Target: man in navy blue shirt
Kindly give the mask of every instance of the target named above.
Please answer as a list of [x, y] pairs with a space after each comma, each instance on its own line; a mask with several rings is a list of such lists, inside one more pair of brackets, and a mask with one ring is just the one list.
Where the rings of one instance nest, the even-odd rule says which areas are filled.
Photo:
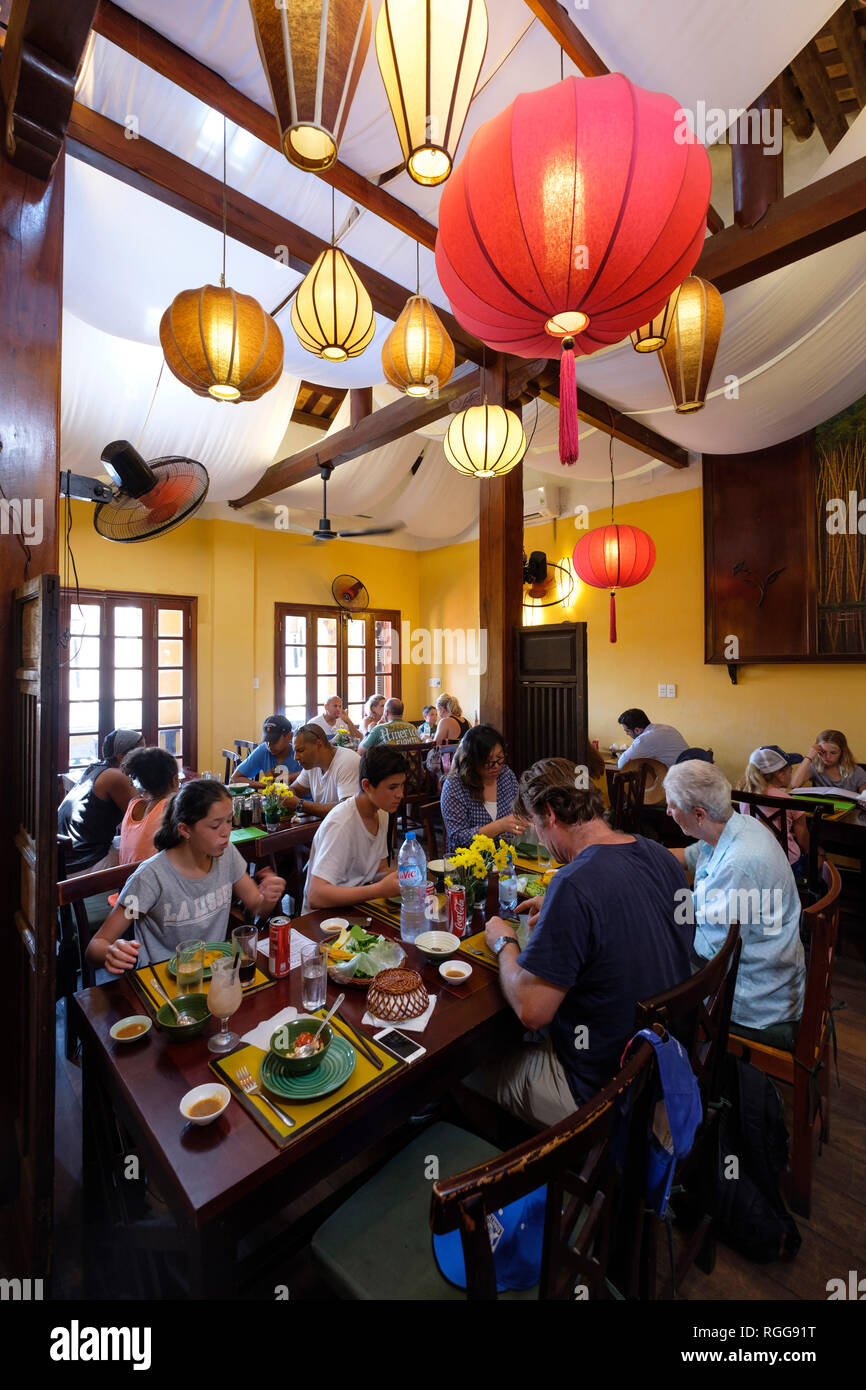
[[293, 754], [293, 735], [291, 722], [284, 715], [272, 714], [263, 723], [263, 741], [233, 772], [229, 782], [257, 783], [264, 774], [285, 770], [288, 775], [285, 780], [292, 782], [302, 768]]
[[506, 998], [527, 1029], [548, 1031], [545, 1040], [526, 1044], [478, 1071], [469, 1083], [526, 1121], [543, 1127], [558, 1122], [588, 1100], [617, 1073], [622, 1049], [632, 1034], [636, 1003], [690, 978], [689, 952], [695, 928], [679, 921], [688, 879], [670, 852], [654, 842], [612, 830], [604, 820], [601, 796], [570, 760], [556, 758], [539, 761], [521, 777], [514, 813], [531, 821], [540, 840], [563, 866], [554, 876], [544, 899], [524, 904], [533, 934], [522, 951], [513, 924], [495, 916], [487, 924], [486, 939], [500, 962], [500, 982]]

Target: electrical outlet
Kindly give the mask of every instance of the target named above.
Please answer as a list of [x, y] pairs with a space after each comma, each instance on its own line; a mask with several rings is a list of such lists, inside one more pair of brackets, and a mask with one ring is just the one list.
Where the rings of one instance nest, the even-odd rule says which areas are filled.
[[441, 678], [435, 677], [430, 679], [430, 686], [434, 688], [441, 688], [442, 682]]
[[677, 692], [677, 688], [676, 684], [668, 684], [667, 689], [667, 697], [671, 699], [676, 698]]
[[255, 690], [259, 690], [259, 678], [254, 676], [253, 683], [253, 687]]
[[667, 694], [667, 686], [664, 684], [658, 684], [658, 698], [666, 698]]

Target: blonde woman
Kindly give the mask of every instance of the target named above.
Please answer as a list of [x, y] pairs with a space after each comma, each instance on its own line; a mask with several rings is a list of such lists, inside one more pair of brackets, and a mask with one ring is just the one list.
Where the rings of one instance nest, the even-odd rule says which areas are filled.
[[[792, 780], [791, 755], [787, 755], [773, 747], [767, 746], [754, 750], [746, 767], [739, 790], [762, 796], [791, 800], [789, 790]], [[787, 855], [797, 877], [804, 875], [808, 869], [809, 835], [805, 814], [802, 810], [790, 809], [787, 813]], [[747, 803], [740, 803], [738, 809], [742, 815], [750, 815], [751, 809]], [[798, 761], [797, 755], [793, 755], [794, 761]]]
[[793, 773], [791, 785], [795, 787], [803, 786], [809, 778], [814, 786], [833, 787], [858, 794], [866, 788], [866, 772], [857, 764], [844, 734], [840, 730], [826, 729], [820, 733], [807, 755]]
[[385, 703], [385, 696], [381, 694], [374, 694], [369, 697], [364, 706], [364, 713], [360, 723], [361, 734], [365, 736], [373, 730], [382, 720]]
[[456, 698], [444, 693], [438, 698], [436, 706], [439, 718], [436, 730], [435, 742], [436, 746], [459, 741], [470, 726], [468, 721], [463, 717], [463, 713], [460, 705]]

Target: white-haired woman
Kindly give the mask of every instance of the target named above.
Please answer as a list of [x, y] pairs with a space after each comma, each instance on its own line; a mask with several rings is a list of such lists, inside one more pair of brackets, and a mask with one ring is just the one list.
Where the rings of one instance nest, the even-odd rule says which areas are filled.
[[723, 945], [730, 923], [738, 921], [743, 945], [732, 1011], [737, 1033], [756, 1037], [780, 1048], [794, 1045], [803, 1005], [806, 965], [799, 931], [801, 907], [791, 867], [775, 836], [755, 819], [733, 811], [731, 785], [719, 767], [700, 760], [690, 760], [670, 768], [664, 781], [668, 813], [683, 832], [698, 841], [684, 849], [670, 849], [694, 876], [692, 907], [695, 926], [694, 950], [701, 962], [711, 959]]

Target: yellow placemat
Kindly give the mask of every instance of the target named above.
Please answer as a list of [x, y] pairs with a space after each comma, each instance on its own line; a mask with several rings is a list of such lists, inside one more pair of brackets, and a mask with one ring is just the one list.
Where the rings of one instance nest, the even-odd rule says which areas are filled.
[[485, 931], [481, 931], [461, 941], [460, 952], [464, 953], [477, 959], [482, 963], [497, 972], [499, 971], [499, 961], [487, 945]]
[[[266, 1053], [249, 1044], [226, 1057], [211, 1059], [209, 1067], [231, 1091], [233, 1095], [278, 1146], [283, 1149], [297, 1135], [380, 1082], [393, 1070], [405, 1064], [382, 1049], [365, 1035], [366, 1041], [383, 1062], [382, 1070], [377, 1070], [360, 1051], [355, 1050], [355, 1068], [343, 1085], [328, 1095], [311, 1100], [293, 1100], [265, 1091], [278, 1109], [285, 1111], [295, 1122], [291, 1127], [280, 1122], [273, 1110], [257, 1096], [246, 1095], [237, 1080], [238, 1068], [245, 1066], [260, 1086], [260, 1066]], [[316, 1016], [324, 1017], [324, 1010], [318, 1010]]]
[[[152, 1009], [154, 1013], [165, 1003], [154, 985], [150, 965], [138, 967], [131, 975], [132, 983], [145, 1001]], [[170, 999], [176, 1000], [179, 996], [176, 980], [168, 970], [168, 960], [153, 963], [153, 968], [160, 983]], [[254, 980], [243, 988], [243, 998], [271, 986], [275, 983], [257, 965]], [[203, 981], [199, 992], [208, 995], [210, 981]]]
[[368, 902], [365, 906], [366, 910], [375, 921], [385, 923], [386, 925], [399, 927], [400, 921], [400, 906], [389, 902], [385, 899], [375, 899]]

